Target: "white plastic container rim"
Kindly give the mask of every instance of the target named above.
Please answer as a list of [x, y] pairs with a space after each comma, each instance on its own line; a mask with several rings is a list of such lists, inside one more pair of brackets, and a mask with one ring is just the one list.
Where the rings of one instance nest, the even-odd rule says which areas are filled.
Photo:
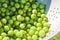
[[60, 31], [60, 0], [51, 0], [51, 4], [48, 12], [47, 15], [49, 22], [51, 25], [49, 31], [46, 36], [46, 37], [42, 39], [41, 37], [39, 40], [48, 40], [55, 35]]

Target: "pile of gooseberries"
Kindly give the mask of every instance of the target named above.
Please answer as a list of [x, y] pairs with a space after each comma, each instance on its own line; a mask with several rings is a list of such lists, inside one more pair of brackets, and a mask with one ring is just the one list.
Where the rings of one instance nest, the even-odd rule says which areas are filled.
[[48, 23], [48, 19], [45, 12], [45, 5], [43, 4], [38, 3], [36, 0], [0, 0], [0, 40], [39, 40], [39, 38], [44, 38], [49, 31], [50, 24]]

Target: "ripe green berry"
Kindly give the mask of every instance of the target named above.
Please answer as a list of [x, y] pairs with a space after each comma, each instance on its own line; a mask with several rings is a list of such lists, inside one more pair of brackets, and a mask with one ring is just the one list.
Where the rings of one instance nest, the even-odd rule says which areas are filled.
[[15, 12], [16, 10], [15, 6], [14, 8], [13, 6], [11, 9], [12, 12]]
[[23, 13], [23, 10], [18, 10], [18, 13], [21, 15], [23, 15], [24, 11]]
[[36, 14], [37, 12], [36, 8], [35, 10], [34, 8], [32, 11], [33, 14]]
[[4, 37], [3, 40], [10, 40], [10, 38], [8, 37]]
[[38, 40], [38, 36], [37, 35], [33, 35], [32, 38], [34, 40]]
[[21, 0], [21, 3], [24, 4], [25, 4], [27, 0]]
[[2, 27], [2, 23], [0, 21], [0, 29]]
[[31, 19], [36, 19], [36, 14], [32, 14], [31, 17]]
[[0, 21], [4, 24], [8, 23], [6, 22], [8, 21], [4, 18]]
[[15, 8], [19, 8], [20, 6], [19, 2], [18, 4], [17, 2], [15, 5]]
[[17, 32], [16, 35], [16, 37], [20, 38], [21, 36], [22, 38], [23, 34], [19, 32]]
[[38, 27], [42, 27], [42, 24], [41, 23], [37, 23], [36, 26]]
[[24, 17], [20, 16], [22, 15], [17, 15], [17, 21], [19, 21], [20, 22], [24, 20]]
[[15, 2], [19, 2], [19, 0], [15, 0]]
[[3, 13], [7, 11], [6, 10], [5, 8], [1, 8], [1, 10]]
[[34, 30], [30, 30], [29, 32], [29, 36], [30, 34], [31, 36], [35, 33]]
[[9, 36], [13, 36], [14, 35], [14, 31], [13, 30], [9, 30], [8, 33]]
[[5, 8], [9, 7], [8, 6], [7, 3], [4, 3], [3, 6]]
[[41, 18], [46, 18], [46, 14], [41, 14]]
[[9, 29], [9, 26], [5, 25], [7, 26], [4, 26], [4, 30], [7, 31], [9, 31], [10, 27]]
[[20, 28], [23, 29], [25, 28], [25, 24], [23, 22], [21, 25], [20, 23]]
[[42, 4], [39, 6], [41, 10], [42, 9], [45, 7], [44, 4]]
[[39, 32], [39, 36], [42, 37], [40, 38], [45, 37], [45, 35], [46, 35], [44, 30], [42, 30]]
[[0, 38], [0, 40], [2, 40], [3, 39], [1, 35]]
[[21, 40], [21, 38], [16, 38], [16, 40]]
[[8, 22], [11, 26], [13, 24], [13, 20], [9, 20]]
[[7, 34], [5, 33], [1, 33], [2, 38], [3, 37], [6, 37]]
[[50, 25], [50, 24], [46, 22], [44, 23], [43, 24], [44, 27], [48, 27], [49, 29]]

